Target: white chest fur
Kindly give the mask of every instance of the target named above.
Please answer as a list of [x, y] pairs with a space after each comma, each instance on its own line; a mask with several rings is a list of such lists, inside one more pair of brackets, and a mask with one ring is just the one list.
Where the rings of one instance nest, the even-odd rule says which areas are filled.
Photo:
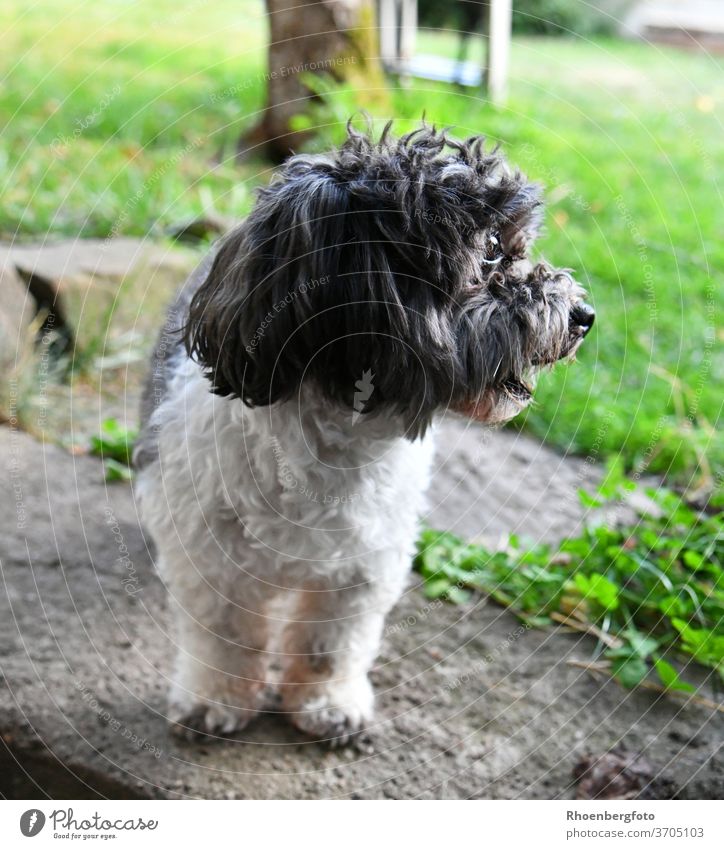
[[239, 401], [218, 397], [209, 392], [209, 384], [195, 364], [187, 360], [173, 378], [166, 401], [155, 412], [152, 424], [158, 432], [160, 462], [143, 471], [138, 484], [145, 519], [151, 530], [159, 523], [165, 536], [171, 529], [193, 549], [198, 538], [213, 535], [224, 552], [236, 560], [251, 549], [264, 560], [264, 568], [305, 563], [321, 570], [374, 558], [375, 552], [395, 552], [409, 558], [429, 476], [432, 453], [432, 436], [412, 442], [394, 432], [394, 424], [344, 411], [332, 408], [307, 389], [297, 400], [251, 410]]

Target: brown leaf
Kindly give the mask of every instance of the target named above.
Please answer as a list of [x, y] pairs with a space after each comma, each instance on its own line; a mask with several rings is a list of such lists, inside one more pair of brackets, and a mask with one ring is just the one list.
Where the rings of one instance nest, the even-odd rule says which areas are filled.
[[574, 767], [573, 774], [578, 784], [577, 799], [632, 799], [636, 798], [663, 799], [672, 798], [675, 788], [670, 780], [660, 777], [648, 761], [640, 753], [630, 753], [621, 746], [598, 756], [591, 755], [583, 757]]

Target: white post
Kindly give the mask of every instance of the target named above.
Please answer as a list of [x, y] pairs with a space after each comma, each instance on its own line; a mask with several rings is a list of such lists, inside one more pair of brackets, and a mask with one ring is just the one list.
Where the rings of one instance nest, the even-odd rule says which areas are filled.
[[400, 58], [403, 68], [410, 62], [414, 55], [417, 26], [417, 0], [402, 0], [400, 30]]
[[489, 99], [494, 103], [500, 103], [504, 101], [506, 94], [512, 23], [512, 0], [488, 0], [488, 38], [487, 53], [486, 86]]
[[386, 70], [396, 69], [398, 56], [397, 41], [397, 17], [396, 10], [397, 0], [381, 0], [379, 10], [380, 52], [382, 63]]

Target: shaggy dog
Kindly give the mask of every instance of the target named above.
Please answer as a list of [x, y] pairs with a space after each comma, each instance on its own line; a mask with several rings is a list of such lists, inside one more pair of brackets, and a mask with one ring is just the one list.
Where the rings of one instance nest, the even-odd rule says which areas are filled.
[[529, 404], [534, 373], [575, 351], [595, 318], [569, 272], [527, 258], [541, 215], [540, 191], [479, 138], [457, 141], [427, 125], [396, 140], [386, 128], [378, 142], [350, 127], [343, 147], [328, 155], [294, 155], [260, 194], [250, 215], [190, 277], [171, 309], [156, 350], [142, 410], [142, 429], [135, 453], [140, 513], [155, 543], [158, 565], [174, 604], [178, 653], [170, 691], [169, 719], [182, 736], [230, 734], [244, 727], [274, 693], [280, 708], [296, 727], [317, 738], [345, 742], [372, 717], [373, 693], [368, 674], [378, 652], [385, 616], [405, 590], [430, 471], [435, 417], [449, 409], [488, 423], [505, 422]]

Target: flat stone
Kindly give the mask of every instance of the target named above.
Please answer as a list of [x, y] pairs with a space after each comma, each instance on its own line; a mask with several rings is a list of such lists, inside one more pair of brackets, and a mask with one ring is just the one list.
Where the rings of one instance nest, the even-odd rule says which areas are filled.
[[[166, 684], [173, 646], [165, 592], [154, 570], [129, 486], [104, 483], [100, 461], [70, 454], [6, 427], [0, 429], [0, 453], [6, 464], [0, 509], [0, 795], [12, 798], [148, 798], [572, 798], [576, 794], [571, 770], [584, 756], [608, 751], [622, 739], [629, 752], [643, 751], [653, 768], [673, 775], [683, 797], [722, 798], [724, 767], [713, 757], [723, 734], [712, 709], [642, 692], [627, 692], [609, 680], [597, 680], [567, 662], [592, 658], [592, 639], [558, 630], [525, 630], [509, 612], [479, 597], [463, 607], [425, 601], [415, 581], [391, 615], [381, 655], [373, 672], [379, 710], [368, 739], [354, 749], [330, 751], [302, 737], [277, 716], [262, 716], [233, 741], [204, 744], [181, 743], [168, 735], [164, 718]], [[579, 480], [580, 461], [568, 461], [514, 432], [490, 432], [484, 440], [478, 428], [456, 422], [445, 426], [431, 497], [431, 522], [492, 539], [516, 529], [533, 538], [551, 538], [582, 521], [581, 509], [563, 494]], [[582, 471], [594, 477], [601, 472], [584, 464]]]
[[2, 246], [10, 255], [14, 265], [24, 274], [43, 278], [49, 281], [56, 281], [81, 275], [122, 278], [127, 275], [153, 245], [148, 240], [129, 238], [110, 239], [72, 239], [33, 245], [16, 244]]
[[[137, 305], [149, 288], [162, 288], [167, 300], [197, 262], [197, 256], [190, 251], [165, 247], [147, 239], [119, 238], [108, 239], [78, 239], [44, 243], [38, 245], [0, 244], [0, 264], [13, 268], [23, 280], [40, 307], [53, 311], [57, 328], [64, 328], [71, 337], [77, 352], [95, 351], [103, 345], [114, 313], [120, 301], [131, 301]], [[164, 284], [169, 275], [172, 279], [170, 287]]]
[[[606, 521], [621, 524], [632, 522], [642, 512], [654, 512], [657, 508], [640, 489], [627, 503], [617, 503], [614, 508], [584, 508], [579, 495], [581, 489], [593, 495], [602, 481], [603, 471], [599, 465], [578, 457], [565, 457], [535, 439], [513, 430], [484, 428], [468, 420], [451, 416], [446, 419], [443, 432], [437, 442], [435, 481], [428, 494], [429, 511], [425, 518], [428, 524], [451, 531], [467, 539], [478, 540], [493, 548], [502, 547], [511, 533], [527, 543], [554, 542], [579, 533], [586, 524], [593, 525]], [[656, 480], [648, 478], [642, 484], [656, 485]]]
[[[37, 309], [34, 300], [12, 265], [0, 263], [0, 373], [3, 377], [3, 381], [7, 380], [18, 371], [19, 366], [28, 355], [32, 343], [31, 323]], [[0, 392], [4, 396], [10, 388], [6, 385], [0, 388]], [[0, 409], [6, 404], [2, 403]]]
[[233, 220], [212, 212], [208, 212], [200, 216], [182, 221], [168, 228], [169, 236], [180, 241], [192, 242], [198, 242], [223, 235], [228, 232], [240, 222]]

